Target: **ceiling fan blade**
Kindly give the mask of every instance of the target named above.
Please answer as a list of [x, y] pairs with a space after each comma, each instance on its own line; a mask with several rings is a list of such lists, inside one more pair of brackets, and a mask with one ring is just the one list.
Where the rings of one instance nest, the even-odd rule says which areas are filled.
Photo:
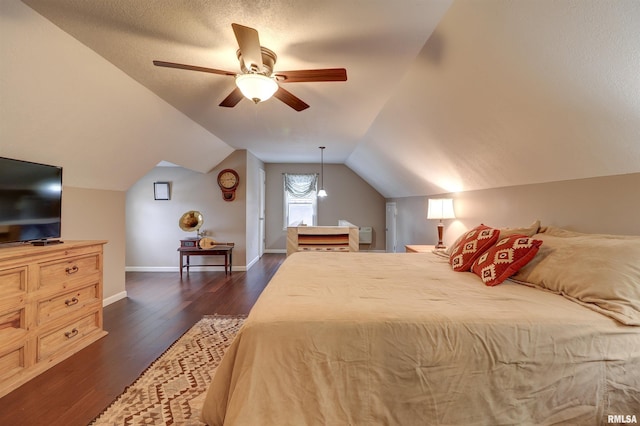
[[309, 108], [309, 105], [297, 97], [281, 87], [280, 86], [273, 96], [286, 104], [298, 112], [303, 110]]
[[232, 27], [242, 54], [242, 59], [244, 63], [250, 71], [262, 71], [263, 63], [261, 49], [258, 32], [255, 29], [241, 25], [233, 23]]
[[244, 97], [242, 93], [238, 87], [237, 87], [218, 105], [222, 107], [227, 107], [231, 108], [236, 106], [239, 102]]
[[237, 74], [229, 71], [221, 70], [203, 67], [191, 65], [182, 64], [170, 62], [160, 61], [154, 60], [153, 63], [156, 66], [172, 68], [204, 72], [223, 75], [234, 76]]
[[283, 83], [298, 82], [311, 82], [334, 81], [347, 81], [347, 76], [346, 69], [342, 68], [333, 68], [329, 69], [300, 70], [290, 71], [278, 71], [275, 75], [278, 81]]

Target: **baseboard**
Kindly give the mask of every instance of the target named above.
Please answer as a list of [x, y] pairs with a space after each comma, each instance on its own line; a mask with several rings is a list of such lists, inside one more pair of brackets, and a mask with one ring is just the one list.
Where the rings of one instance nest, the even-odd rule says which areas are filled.
[[248, 263], [245, 270], [249, 270], [253, 265], [259, 261], [259, 257], [255, 257], [253, 260]]
[[179, 267], [177, 266], [164, 267], [150, 266], [128, 266], [124, 268], [126, 272], [179, 272]]
[[[124, 268], [126, 272], [166, 272], [179, 273], [179, 267], [175, 266], [167, 267], [143, 266], [129, 266]], [[220, 272], [224, 272], [224, 266], [208, 266], [190, 265], [190, 271], [193, 272], [207, 271]], [[233, 271], [247, 271], [249, 267], [245, 266], [239, 266], [233, 265]], [[183, 273], [186, 273], [186, 267], [185, 269]]]
[[105, 299], [103, 299], [103, 307], [105, 307], [120, 300], [124, 299], [128, 296], [126, 291], [122, 291], [122, 292], [116, 294]]
[[269, 253], [282, 254], [286, 254], [286, 249], [265, 249], [264, 253]]

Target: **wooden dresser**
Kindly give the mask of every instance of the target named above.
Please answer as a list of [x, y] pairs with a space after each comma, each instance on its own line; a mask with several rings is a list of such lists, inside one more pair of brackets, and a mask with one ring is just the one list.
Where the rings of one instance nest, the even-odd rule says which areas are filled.
[[298, 226], [287, 228], [287, 255], [300, 251], [339, 251], [346, 252], [359, 250], [359, 237], [358, 228], [354, 226]]
[[44, 246], [25, 245], [0, 247], [0, 397], [107, 334], [103, 329], [102, 303], [103, 275], [103, 246], [107, 241], [66, 241], [60, 244]]

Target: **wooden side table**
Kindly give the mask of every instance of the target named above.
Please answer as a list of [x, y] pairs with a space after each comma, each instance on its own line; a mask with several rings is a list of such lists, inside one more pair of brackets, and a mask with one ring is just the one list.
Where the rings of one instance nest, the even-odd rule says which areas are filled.
[[[230, 275], [232, 272], [232, 251], [235, 244], [229, 243], [222, 245], [215, 245], [209, 248], [189, 247], [179, 247], [178, 249], [180, 256], [180, 276], [182, 279], [183, 272], [183, 268], [186, 268], [188, 274], [190, 266], [224, 266], [225, 270], [225, 275], [227, 275], [227, 268]], [[190, 256], [211, 256], [213, 255], [224, 256], [224, 264], [190, 265]], [[186, 265], [184, 262], [184, 257], [186, 257]]]
[[405, 245], [405, 249], [406, 253], [424, 253], [431, 252], [435, 249], [435, 245]]

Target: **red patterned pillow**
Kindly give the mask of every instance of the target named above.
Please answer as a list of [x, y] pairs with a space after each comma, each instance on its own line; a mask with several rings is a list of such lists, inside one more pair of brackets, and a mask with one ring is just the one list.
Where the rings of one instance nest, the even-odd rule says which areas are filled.
[[522, 235], [514, 235], [502, 239], [493, 246], [479, 256], [472, 267], [472, 271], [479, 276], [487, 286], [494, 286], [499, 284], [514, 274], [534, 257], [542, 244], [542, 240], [538, 240]]
[[450, 256], [449, 262], [455, 271], [470, 271], [474, 261], [486, 250], [496, 242], [499, 236], [500, 231], [481, 224], [466, 234], [454, 247]]

